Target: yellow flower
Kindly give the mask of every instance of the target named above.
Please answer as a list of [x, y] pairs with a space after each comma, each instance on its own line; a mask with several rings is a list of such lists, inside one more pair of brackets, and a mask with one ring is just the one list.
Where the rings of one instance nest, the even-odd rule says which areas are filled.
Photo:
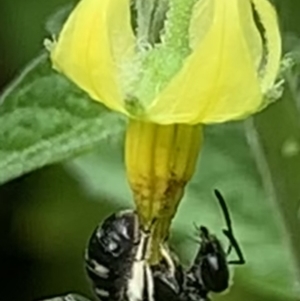
[[[129, 116], [160, 124], [186, 123], [190, 124], [223, 122], [229, 120], [243, 118], [261, 109], [266, 105], [264, 96], [273, 86], [279, 67], [281, 52], [281, 41], [275, 12], [268, 0], [169, 0], [169, 11], [164, 15], [166, 19], [160, 32], [161, 40], [152, 44], [132, 29], [133, 17], [130, 0], [82, 0], [71, 14], [53, 47], [51, 55], [54, 67], [68, 77], [89, 94], [92, 99], [103, 103], [110, 108], [123, 113]], [[178, 34], [176, 26], [171, 24], [172, 11], [176, 5], [186, 14], [187, 26]]]
[[104, 104], [111, 109], [122, 113], [130, 118], [126, 136], [125, 155], [127, 173], [139, 217], [144, 229], [156, 221], [153, 232], [151, 263], [157, 263], [160, 257], [159, 246], [167, 238], [170, 225], [184, 192], [185, 185], [193, 175], [202, 141], [202, 124], [215, 123], [244, 118], [268, 105], [268, 98], [263, 96], [272, 90], [279, 68], [281, 53], [281, 42], [275, 10], [267, 0], [85, 0], [81, 0], [66, 22], [58, 38], [51, 46], [51, 57], [54, 67], [69, 78], [89, 94], [91, 98]]

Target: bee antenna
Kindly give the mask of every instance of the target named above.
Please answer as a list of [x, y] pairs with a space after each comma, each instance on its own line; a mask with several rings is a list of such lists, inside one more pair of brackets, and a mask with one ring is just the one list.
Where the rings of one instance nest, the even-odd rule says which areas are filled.
[[233, 233], [232, 226], [231, 218], [224, 198], [220, 192], [219, 190], [215, 189], [214, 191], [215, 195], [217, 198], [221, 207], [225, 220], [227, 226], [228, 232]]
[[240, 247], [233, 233], [232, 224], [228, 208], [227, 207], [225, 200], [221, 193], [216, 189], [215, 188], [214, 192], [218, 200], [224, 215], [225, 220], [227, 227], [228, 228], [223, 230], [224, 235], [227, 237], [230, 243], [229, 247], [227, 251], [227, 255], [229, 255], [232, 249], [234, 249], [238, 257], [238, 260], [234, 260], [227, 262], [230, 264], [244, 264], [245, 260]]
[[197, 232], [198, 233], [200, 229], [200, 228], [195, 221], [194, 223], [193, 221], [193, 225], [195, 229]]

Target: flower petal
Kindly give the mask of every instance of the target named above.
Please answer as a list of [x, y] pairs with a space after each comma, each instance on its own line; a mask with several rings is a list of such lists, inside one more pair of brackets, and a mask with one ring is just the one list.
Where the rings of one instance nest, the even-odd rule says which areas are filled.
[[261, 34], [259, 31], [255, 22], [253, 22], [254, 18], [254, 14], [253, 7], [251, 7], [251, 3], [244, 5], [246, 4], [241, 0], [239, 7], [242, 18], [240, 19], [243, 31], [244, 31], [244, 37], [248, 45], [249, 50], [254, 64], [257, 71], [260, 68], [263, 60], [263, 42]]
[[190, 23], [189, 31], [190, 41], [190, 45], [192, 49], [195, 49], [199, 42], [201, 42], [204, 37], [209, 29], [211, 25], [213, 20], [214, 6], [214, 1], [208, 0], [199, 0], [201, 1], [197, 1], [193, 8], [193, 11]]
[[73, 11], [64, 26], [58, 40], [51, 53], [51, 57], [54, 67], [59, 71], [63, 73], [89, 94], [93, 99], [102, 102], [110, 108], [116, 110], [123, 112], [125, 111], [122, 101], [123, 97], [122, 92], [118, 83], [118, 66], [121, 62], [134, 48], [134, 37], [130, 25], [130, 8], [129, 0], [82, 0]]
[[[250, 0], [210, 0], [214, 6], [213, 21], [211, 26], [202, 40], [187, 59], [183, 67], [152, 104], [149, 109], [149, 119], [156, 122], [165, 124], [170, 123], [211, 123], [243, 118], [258, 110], [262, 102], [262, 95], [255, 66], [253, 62], [253, 52], [249, 48], [249, 44], [245, 36], [246, 29], [241, 12], [251, 9]], [[253, 18], [250, 22], [254, 24]]]
[[266, 0], [252, 0], [253, 3], [258, 13], [261, 22], [265, 32], [264, 31], [265, 36], [267, 52], [266, 64], [262, 75], [261, 84], [263, 93], [269, 92], [267, 91], [271, 88], [278, 74], [280, 63], [281, 53], [282, 49], [280, 32], [279, 30], [276, 12], [272, 5]]

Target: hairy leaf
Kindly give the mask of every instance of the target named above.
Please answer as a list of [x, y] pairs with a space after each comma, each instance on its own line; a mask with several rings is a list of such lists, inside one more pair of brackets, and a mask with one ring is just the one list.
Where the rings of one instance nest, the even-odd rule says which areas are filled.
[[94, 102], [67, 80], [52, 70], [46, 54], [43, 54], [29, 65], [20, 75], [17, 80], [6, 89], [0, 100], [0, 184], [37, 168], [66, 159], [73, 157], [100, 144], [106, 138], [121, 132], [124, 124], [118, 115], [110, 111], [103, 106]]

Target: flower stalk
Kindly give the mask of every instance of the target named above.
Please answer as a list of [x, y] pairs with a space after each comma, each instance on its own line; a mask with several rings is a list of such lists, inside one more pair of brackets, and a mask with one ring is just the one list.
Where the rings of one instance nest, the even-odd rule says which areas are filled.
[[193, 175], [202, 143], [202, 126], [198, 125], [194, 126], [182, 124], [163, 125], [135, 120], [130, 120], [127, 130], [126, 136], [125, 155], [127, 173], [130, 185], [134, 195], [134, 199], [141, 224], [145, 229], [149, 229], [153, 222], [153, 252], [151, 258], [153, 262], [157, 262], [160, 257], [158, 245], [167, 239], [171, 222], [176, 212], [180, 201], [183, 195], [186, 184]]

